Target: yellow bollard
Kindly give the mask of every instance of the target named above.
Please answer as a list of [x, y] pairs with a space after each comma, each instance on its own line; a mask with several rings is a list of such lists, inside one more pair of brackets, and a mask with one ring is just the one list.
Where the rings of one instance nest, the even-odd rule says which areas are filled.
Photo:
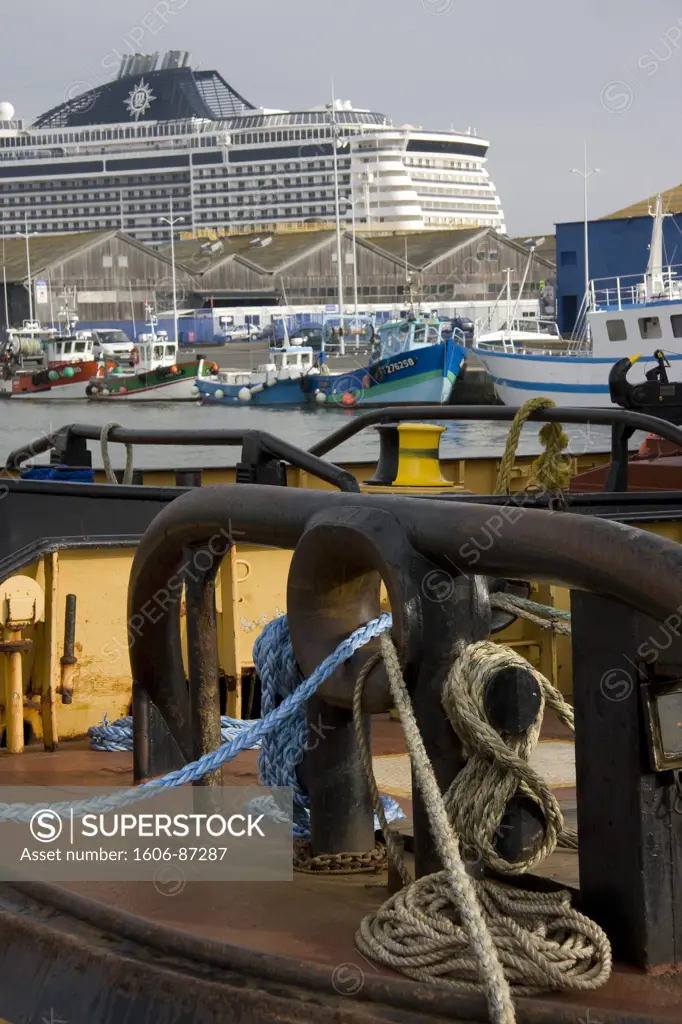
[[439, 455], [439, 441], [445, 427], [431, 424], [400, 423], [397, 428], [399, 436], [398, 473], [392, 486], [427, 487], [453, 487], [452, 483], [443, 477], [440, 470]]

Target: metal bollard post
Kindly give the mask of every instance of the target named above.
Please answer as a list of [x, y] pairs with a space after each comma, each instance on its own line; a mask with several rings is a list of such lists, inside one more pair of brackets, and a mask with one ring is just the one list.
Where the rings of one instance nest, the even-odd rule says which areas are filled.
[[[316, 517], [298, 544], [292, 561], [287, 598], [291, 639], [302, 671], [307, 675], [349, 632], [378, 615], [380, 578], [385, 583], [394, 617], [393, 636], [402, 657], [404, 677], [411, 696], [414, 715], [441, 792], [445, 792], [465, 763], [461, 744], [442, 707], [442, 691], [459, 645], [489, 638], [492, 616], [485, 578], [453, 575], [413, 550], [396, 518], [382, 510], [353, 507]], [[371, 807], [349, 709], [358, 672], [379, 645], [374, 641], [339, 669], [309, 703], [308, 723], [317, 722], [319, 738], [307, 753], [304, 773], [309, 783], [314, 853], [356, 852], [372, 845]], [[540, 691], [531, 673], [506, 670], [489, 683], [486, 701], [490, 721], [505, 732], [518, 732], [536, 718], [540, 704]], [[538, 841], [544, 827], [532, 801], [520, 797], [509, 805], [498, 843], [499, 854], [514, 861]], [[413, 774], [414, 866], [418, 877], [443, 869], [433, 840], [427, 810]], [[385, 712], [393, 704], [383, 664], [369, 673], [364, 692], [364, 709], [369, 713]]]

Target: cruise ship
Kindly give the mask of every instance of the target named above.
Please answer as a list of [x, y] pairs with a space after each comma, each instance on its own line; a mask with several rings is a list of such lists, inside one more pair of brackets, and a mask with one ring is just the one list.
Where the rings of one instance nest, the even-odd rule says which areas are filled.
[[25, 229], [47, 235], [116, 228], [147, 244], [162, 245], [168, 240], [169, 200], [172, 196], [176, 234], [291, 229], [334, 223], [336, 215], [336, 175], [342, 220], [376, 232], [486, 226], [505, 234], [502, 206], [486, 168], [489, 143], [471, 131], [429, 131], [409, 125], [394, 126], [387, 117], [338, 100], [306, 111], [294, 112], [254, 107], [215, 71], [192, 69], [188, 52], [173, 51], [163, 54], [135, 54], [124, 57], [116, 78], [48, 110], [29, 126], [16, 118], [10, 102], [0, 103], [0, 217], [6, 234]]

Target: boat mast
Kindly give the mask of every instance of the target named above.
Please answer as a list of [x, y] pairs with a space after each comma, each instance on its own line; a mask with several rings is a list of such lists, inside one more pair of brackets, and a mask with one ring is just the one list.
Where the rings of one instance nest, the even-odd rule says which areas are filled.
[[512, 322], [517, 320], [520, 302], [524, 287], [525, 287], [535, 250], [535, 246], [531, 244], [529, 248], [529, 254], [516, 302], [513, 313]]
[[656, 200], [649, 259], [645, 279], [646, 298], [650, 299], [663, 293], [664, 289], [663, 272], [663, 219], [662, 196], [658, 193]]
[[512, 274], [511, 268], [507, 268], [506, 273], [507, 308], [507, 322], [506, 327], [508, 332], [511, 332], [511, 272]]
[[[337, 258], [338, 300], [339, 323], [341, 330], [343, 325], [343, 282], [340, 211], [339, 177], [338, 173], [337, 132], [335, 98], [333, 80], [332, 81], [331, 126], [332, 140], [335, 198]], [[344, 354], [344, 336], [342, 332], [341, 337], [341, 354]]]
[[[288, 350], [291, 346], [287, 322], [287, 315], [283, 311], [282, 315], [283, 327], [283, 348]], [[284, 308], [288, 310], [288, 300], [283, 280], [279, 283], [281, 284], [282, 294], [284, 301]]]

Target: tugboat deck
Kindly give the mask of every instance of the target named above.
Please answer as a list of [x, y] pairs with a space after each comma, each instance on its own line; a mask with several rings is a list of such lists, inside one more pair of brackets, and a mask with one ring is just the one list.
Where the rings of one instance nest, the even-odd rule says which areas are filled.
[[[51, 887], [62, 891], [67, 905], [70, 893], [91, 902], [92, 907], [133, 916], [140, 925], [183, 933], [191, 951], [192, 942], [209, 943], [212, 951], [236, 947], [271, 956], [294, 958], [330, 971], [336, 991], [355, 995], [368, 981], [387, 978], [414, 989], [418, 987], [387, 968], [368, 962], [355, 948], [354, 934], [362, 918], [380, 907], [387, 897], [386, 875], [327, 877], [294, 873], [293, 884], [261, 883], [242, 884], [194, 883], [185, 888], [178, 878], [162, 884], [82, 882]], [[679, 1022], [682, 1002], [682, 976], [676, 973], [654, 975], [617, 966], [607, 985], [596, 993], [552, 995], [553, 1020], [586, 1024], [647, 1020]], [[132, 753], [104, 753], [91, 750], [86, 739], [63, 743], [56, 755], [30, 746], [20, 759], [0, 751], [0, 785], [92, 785], [114, 787], [133, 783]], [[373, 764], [381, 791], [396, 796], [408, 819], [399, 823], [403, 832], [410, 833], [409, 763], [400, 725], [385, 714], [373, 719]], [[569, 826], [576, 825], [576, 798], [572, 764], [572, 745], [564, 728], [548, 711], [534, 761], [551, 784]], [[534, 874], [573, 889], [579, 889], [577, 853], [558, 849]], [[223, 766], [223, 784], [245, 786], [258, 783], [258, 752], [251, 749]], [[432, 1013], [421, 1019], [440, 1020], [438, 995], [429, 988]], [[520, 1011], [518, 1021], [537, 1021], [545, 1018]], [[21, 886], [27, 897], [34, 887], [40, 901], [42, 886]], [[7, 887], [0, 887], [0, 919], [4, 908]], [[387, 1019], [413, 1021], [412, 1014]], [[538, 1015], [545, 1004], [545, 997], [538, 997]], [[618, 1010], [626, 1004], [630, 1010], [625, 1016]], [[300, 1020], [309, 1020], [303, 1007]], [[361, 1021], [365, 1014], [347, 1019]], [[523, 1001], [530, 1008], [537, 1000]]]

